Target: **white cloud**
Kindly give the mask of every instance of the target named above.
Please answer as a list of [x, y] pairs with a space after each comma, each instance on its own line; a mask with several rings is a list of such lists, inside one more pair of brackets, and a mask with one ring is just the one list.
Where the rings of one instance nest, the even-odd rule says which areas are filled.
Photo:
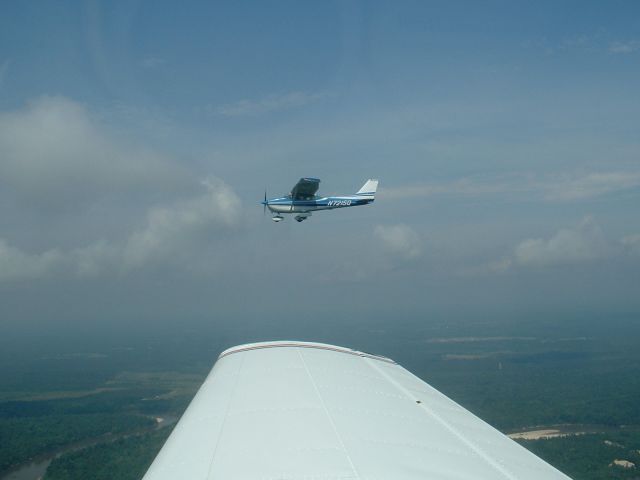
[[616, 54], [625, 54], [632, 53], [636, 51], [640, 50], [640, 40], [632, 40], [624, 42], [618, 41], [614, 42], [609, 45], [609, 52]]
[[166, 60], [163, 58], [156, 56], [150, 56], [143, 58], [140, 63], [140, 65], [144, 68], [151, 69], [159, 67], [165, 64]]
[[590, 45], [592, 41], [590, 37], [584, 34], [580, 34], [565, 38], [561, 43], [560, 48], [565, 50], [576, 49], [582, 49], [586, 48]]
[[298, 108], [318, 101], [328, 96], [328, 93], [310, 93], [296, 91], [283, 94], [272, 94], [257, 100], [244, 99], [232, 104], [224, 105], [213, 109], [213, 112], [220, 115], [231, 117], [252, 116], [256, 116], [276, 111]]
[[100, 241], [88, 246], [75, 249], [65, 255], [65, 259], [72, 274], [82, 277], [91, 277], [100, 275], [110, 271], [117, 271], [122, 263], [122, 253], [120, 248], [105, 241]]
[[[117, 136], [93, 116], [82, 104], [63, 97], [42, 97], [17, 110], [0, 112], [0, 201], [7, 200], [3, 213], [39, 223], [21, 235], [12, 231], [13, 243], [0, 238], [0, 281], [45, 278], [51, 274], [82, 277], [124, 272], [155, 265], [169, 265], [180, 268], [196, 266], [211, 270], [217, 258], [212, 247], [217, 239], [237, 227], [242, 210], [241, 203], [233, 189], [215, 178], [198, 184], [194, 175], [172, 160], [150, 149], [137, 147]], [[22, 247], [21, 237], [41, 246], [37, 252]], [[35, 230], [42, 233], [33, 239]]]
[[125, 245], [123, 254], [124, 266], [128, 268], [135, 268], [153, 260], [170, 258], [183, 262], [197, 254], [200, 243], [209, 241], [214, 233], [237, 226], [239, 221], [241, 202], [232, 189], [219, 180], [208, 180], [203, 183], [207, 190], [204, 195], [166, 207], [152, 209], [148, 214], [146, 226], [131, 235]]
[[549, 238], [533, 238], [524, 240], [516, 246], [511, 255], [491, 265], [493, 271], [505, 271], [513, 267], [530, 268], [539, 268], [586, 263], [605, 258], [614, 252], [604, 236], [602, 230], [591, 217], [586, 217], [577, 227], [561, 229]]
[[241, 203], [234, 191], [220, 180], [209, 179], [203, 182], [206, 191], [201, 195], [166, 206], [152, 208], [148, 213], [145, 225], [131, 233], [122, 243], [101, 241], [83, 247], [67, 250], [51, 249], [39, 254], [31, 254], [9, 245], [0, 238], [0, 281], [44, 278], [55, 272], [83, 277], [100, 275], [111, 272], [125, 272], [152, 265], [169, 265], [180, 268], [207, 268], [205, 258], [212, 246], [216, 245], [215, 239], [226, 232], [237, 228], [240, 223]]
[[7, 244], [4, 240], [0, 239], [0, 281], [9, 281], [16, 280], [40, 278], [47, 275], [54, 269], [59, 266], [63, 260], [63, 256], [58, 250], [50, 250], [40, 254], [29, 254]]
[[406, 259], [413, 259], [419, 257], [422, 253], [420, 237], [411, 227], [402, 224], [388, 226], [380, 225], [375, 227], [374, 234], [388, 252]]
[[586, 221], [577, 229], [562, 229], [549, 239], [529, 239], [524, 241], [516, 247], [514, 257], [517, 264], [524, 266], [543, 266], [585, 262], [600, 258], [606, 253], [606, 245], [599, 230], [590, 221]]
[[181, 167], [162, 155], [148, 149], [135, 147], [117, 139], [92, 117], [83, 105], [63, 97], [41, 97], [18, 111], [0, 112], [0, 188], [13, 193], [15, 197], [32, 205], [48, 209], [59, 207], [74, 207], [93, 200], [101, 196], [144, 191], [167, 192], [187, 189], [192, 183], [194, 178]]
[[55, 275], [73, 275], [79, 277], [88, 277], [100, 275], [109, 272], [116, 272], [122, 264], [122, 252], [120, 248], [103, 241], [84, 247], [65, 251], [58, 249], [51, 249], [41, 253], [29, 253], [10, 245], [0, 238], [0, 282], [8, 282], [20, 280], [35, 280], [42, 279]]
[[599, 34], [589, 35], [581, 34], [565, 38], [559, 45], [559, 50], [572, 51], [584, 51], [598, 53], [606, 51], [612, 54], [628, 54], [640, 50], [640, 40], [633, 39], [625, 41], [613, 41], [605, 39], [600, 32]]
[[602, 173], [592, 173], [580, 176], [566, 176], [541, 184], [544, 194], [544, 198], [548, 200], [580, 200], [599, 196], [614, 192], [621, 191], [640, 186], [640, 172], [606, 172]]

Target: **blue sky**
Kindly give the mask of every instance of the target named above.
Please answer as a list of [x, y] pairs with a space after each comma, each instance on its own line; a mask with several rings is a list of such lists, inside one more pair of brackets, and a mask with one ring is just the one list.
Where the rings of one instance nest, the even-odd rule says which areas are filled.
[[[295, 319], [302, 310], [317, 318], [329, 315], [350, 318], [396, 315], [418, 320], [454, 316], [637, 312], [640, 307], [640, 130], [640, 6], [635, 2], [187, 2], [59, 2], [15, 2], [4, 6], [0, 26], [0, 302], [10, 325], [91, 322], [227, 318]], [[355, 192], [368, 177], [379, 177], [382, 189], [375, 206], [314, 215], [307, 223], [273, 225], [257, 205], [265, 189], [277, 196], [288, 191], [300, 176], [320, 176], [324, 194]]]

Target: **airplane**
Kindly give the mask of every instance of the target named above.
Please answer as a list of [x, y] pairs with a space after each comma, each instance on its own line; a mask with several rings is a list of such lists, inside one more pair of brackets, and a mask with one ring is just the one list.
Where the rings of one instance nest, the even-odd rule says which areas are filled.
[[313, 211], [336, 209], [371, 204], [374, 200], [379, 180], [369, 179], [359, 191], [352, 195], [321, 197], [316, 196], [319, 186], [320, 180], [316, 178], [301, 178], [291, 191], [289, 195], [277, 198], [267, 199], [266, 190], [263, 204], [266, 213], [267, 208], [276, 215], [271, 218], [275, 222], [281, 222], [284, 218], [281, 214], [295, 214], [295, 221], [301, 222], [310, 216]]
[[146, 473], [142, 480], [263, 480], [267, 479], [306, 480], [314, 479], [375, 480], [564, 480], [571, 479], [389, 358], [335, 345], [297, 341], [271, 341], [236, 346], [222, 352], [214, 366]]

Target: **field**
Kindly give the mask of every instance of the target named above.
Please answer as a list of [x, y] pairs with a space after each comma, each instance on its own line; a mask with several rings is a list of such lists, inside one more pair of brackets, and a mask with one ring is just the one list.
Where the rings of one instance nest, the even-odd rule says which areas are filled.
[[[529, 319], [475, 322], [425, 321], [367, 322], [345, 328], [337, 324], [320, 324], [314, 331], [305, 326], [258, 327], [239, 333], [230, 326], [198, 330], [130, 333], [125, 336], [101, 335], [89, 339], [78, 336], [14, 339], [2, 345], [0, 371], [0, 471], [13, 471], [33, 459], [53, 458], [44, 479], [65, 479], [140, 478], [215, 361], [217, 354], [228, 345], [278, 336], [331, 342], [389, 356], [485, 420], [505, 432], [524, 438], [516, 440], [577, 480], [604, 478], [639, 478], [638, 469], [613, 463], [621, 460], [640, 465], [640, 353], [637, 348], [640, 331], [638, 318], [618, 317], [605, 319]], [[30, 479], [19, 471], [10, 478]]]

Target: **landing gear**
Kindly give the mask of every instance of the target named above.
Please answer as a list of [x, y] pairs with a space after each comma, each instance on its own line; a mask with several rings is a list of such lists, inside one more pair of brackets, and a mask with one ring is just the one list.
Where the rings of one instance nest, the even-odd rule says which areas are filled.
[[[303, 212], [298, 214], [293, 218], [298, 222], [301, 222], [311, 216], [311, 212]], [[283, 216], [279, 214], [275, 214], [272, 218], [274, 222], [278, 223], [284, 220]]]

